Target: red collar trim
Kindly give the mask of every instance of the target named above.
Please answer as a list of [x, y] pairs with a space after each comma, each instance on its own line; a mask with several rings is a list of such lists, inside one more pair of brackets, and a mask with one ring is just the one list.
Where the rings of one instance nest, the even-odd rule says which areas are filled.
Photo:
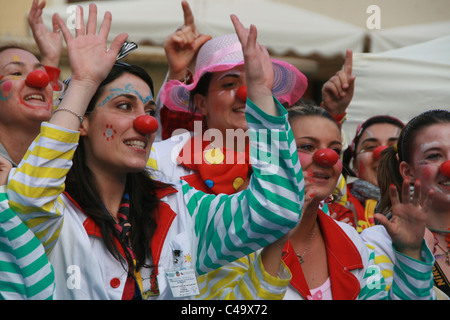
[[[83, 225], [83, 226], [85, 230], [88, 235], [93, 236], [100, 238], [103, 238], [102, 235], [101, 231], [99, 227], [95, 222], [93, 219], [88, 216], [86, 214], [80, 205], [66, 192], [64, 192], [64, 193], [73, 204], [82, 212], [86, 215], [86, 219], [84, 220]], [[124, 257], [125, 257], [125, 253], [120, 243], [117, 238], [113, 238], [114, 243], [120, 254]]]
[[161, 199], [168, 195], [173, 193], [177, 193], [178, 191], [178, 190], [170, 186], [168, 186], [161, 189], [157, 189], [156, 192], [156, 196], [160, 199]]
[[[170, 205], [164, 202], [160, 202], [157, 213], [157, 227], [153, 236], [151, 244], [151, 250], [153, 258], [153, 263], [155, 267], [156, 274], [158, 274], [158, 266], [164, 242], [171, 225], [177, 214], [171, 209]], [[94, 220], [87, 216], [83, 224], [84, 229], [88, 235], [95, 236], [99, 238], [102, 238], [101, 230]], [[179, 192], [174, 188], [169, 186], [165, 188], [157, 190], [156, 193], [160, 199], [170, 194]], [[82, 212], [86, 215], [84, 211], [78, 203], [66, 192], [64, 192], [71, 202]], [[126, 256], [118, 240], [114, 237], [114, 242], [120, 253], [124, 257]]]
[[[363, 264], [359, 252], [353, 242], [331, 217], [319, 210], [318, 215], [318, 221], [324, 236], [324, 240], [327, 248], [327, 257], [331, 283], [332, 292], [334, 300], [351, 300], [356, 299], [360, 291], [360, 284], [358, 280], [350, 271], [356, 269], [363, 268]], [[288, 241], [284, 249], [284, 253], [283, 260], [291, 271], [292, 275], [291, 285], [298, 290], [303, 297], [308, 298], [311, 294], [302, 271], [301, 266], [289, 241]]]

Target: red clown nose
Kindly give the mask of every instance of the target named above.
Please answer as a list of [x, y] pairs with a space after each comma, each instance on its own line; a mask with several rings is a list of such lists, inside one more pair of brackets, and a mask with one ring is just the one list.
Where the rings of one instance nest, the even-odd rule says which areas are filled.
[[237, 90], [236, 94], [239, 99], [243, 101], [246, 101], [247, 97], [247, 86], [242, 86]]
[[26, 84], [31, 87], [38, 88], [44, 88], [49, 84], [50, 80], [50, 79], [47, 73], [43, 70], [38, 69], [29, 73], [26, 79]]
[[313, 160], [318, 164], [322, 166], [328, 167], [332, 167], [335, 163], [336, 164], [339, 159], [339, 156], [336, 151], [327, 148], [325, 149], [321, 149], [316, 151], [313, 157]]
[[446, 160], [448, 161], [443, 162], [440, 167], [440, 172], [445, 176], [450, 178], [450, 160]]
[[378, 160], [380, 158], [381, 154], [382, 151], [388, 148], [387, 146], [380, 146], [376, 147], [373, 151], [373, 156], [375, 160]]
[[135, 129], [141, 133], [146, 134], [150, 134], [157, 131], [159, 126], [158, 122], [157, 121], [154, 117], [147, 115], [143, 115], [138, 117], [134, 120], [134, 125]]

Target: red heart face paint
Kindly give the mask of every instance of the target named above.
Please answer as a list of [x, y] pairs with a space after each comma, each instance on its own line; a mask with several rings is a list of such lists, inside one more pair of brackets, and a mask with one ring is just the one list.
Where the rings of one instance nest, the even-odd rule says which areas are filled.
[[105, 136], [106, 140], [109, 141], [114, 139], [114, 134], [118, 133], [117, 132], [113, 127], [112, 125], [108, 124], [107, 123], [105, 133], [104, 131], [103, 136]]

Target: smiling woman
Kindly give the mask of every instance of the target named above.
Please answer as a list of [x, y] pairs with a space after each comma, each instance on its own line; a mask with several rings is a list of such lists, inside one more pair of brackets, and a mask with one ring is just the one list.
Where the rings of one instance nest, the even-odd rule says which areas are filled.
[[[195, 27], [193, 15], [187, 2], [182, 0], [185, 23], [182, 27], [166, 38], [165, 50], [169, 66], [168, 80], [160, 91], [162, 107], [160, 114], [162, 125], [162, 137], [167, 139], [154, 144], [154, 151], [151, 155], [153, 162], [161, 174], [160, 179], [168, 182], [177, 181], [181, 178], [187, 181], [191, 186], [208, 193], [218, 194], [223, 193], [231, 194], [245, 189], [248, 185], [252, 170], [249, 158], [249, 143], [247, 118], [245, 114], [249, 88], [248, 75], [242, 46], [236, 34], [228, 34], [214, 38], [198, 33]], [[307, 87], [307, 77], [291, 64], [275, 59], [270, 59], [272, 65], [265, 71], [273, 73], [272, 93], [282, 105], [291, 105], [302, 97]], [[181, 75], [189, 74], [189, 81], [179, 80]], [[188, 68], [191, 64], [196, 66], [192, 76]], [[178, 135], [185, 127], [184, 134]], [[261, 46], [261, 50], [267, 50]]]
[[[434, 197], [426, 218], [427, 228], [434, 234], [428, 233], [429, 245], [435, 255], [436, 259], [434, 270], [435, 285], [448, 296], [450, 296], [450, 288], [449, 284], [450, 272], [449, 250], [450, 244], [450, 176], [446, 170], [450, 164], [450, 111], [437, 109], [425, 112], [415, 117], [409, 121], [401, 132], [396, 146], [386, 150], [380, 161], [378, 176], [382, 196], [380, 202], [380, 211], [391, 219], [391, 211], [395, 205], [386, 195], [391, 187], [400, 190], [400, 185], [406, 181], [421, 185], [421, 196], [423, 200], [429, 192], [434, 192]], [[410, 192], [402, 194], [402, 201], [410, 197]]]
[[[419, 299], [433, 296], [431, 277], [432, 256], [426, 246], [421, 247], [424, 225], [415, 220], [411, 213], [411, 224], [415, 227], [419, 226], [419, 232], [411, 231], [419, 237], [412, 241], [427, 258], [426, 262], [418, 261], [414, 255], [406, 256], [392, 250], [392, 242], [387, 241], [383, 249], [401, 259], [401, 263], [395, 260], [395, 269], [393, 263], [382, 265], [378, 264], [373, 249], [373, 242], [363, 240], [354, 228], [345, 223], [337, 222], [321, 210], [321, 203], [333, 192], [342, 170], [341, 160], [324, 162], [320, 155], [325, 154], [331, 159], [340, 154], [342, 146], [340, 129], [332, 117], [322, 107], [307, 106], [289, 108], [289, 119], [295, 139], [302, 169], [305, 174], [305, 204], [302, 210], [302, 218], [298, 226], [287, 235], [256, 253], [240, 259], [215, 271], [208, 273], [199, 279], [201, 298], [208, 299], [282, 299], [291, 300], [306, 299], [310, 300], [389, 299]], [[410, 237], [389, 230], [389, 234], [396, 240], [394, 246], [401, 243]], [[382, 273], [399, 275], [387, 282]], [[383, 234], [375, 232], [375, 239], [390, 239]]]
[[378, 186], [377, 173], [381, 154], [383, 150], [396, 144], [399, 135], [401, 130], [404, 126], [403, 122], [396, 118], [386, 115], [378, 115], [369, 118], [359, 125], [350, 146], [346, 149], [343, 155], [343, 174], [348, 183], [346, 187], [346, 195], [345, 206], [351, 210], [354, 214], [355, 227], [359, 232], [375, 224], [374, 217], [375, 209], [376, 205], [380, 198], [380, 191]]
[[[116, 58], [126, 35], [117, 35], [109, 49], [105, 50], [112, 16], [107, 12], [96, 35], [97, 10], [95, 5], [91, 3], [86, 27], [79, 28], [74, 38], [62, 19], [57, 19], [67, 44], [72, 71], [70, 83], [59, 107], [62, 112], [55, 112], [49, 122], [42, 125], [41, 133], [29, 150], [25, 160], [14, 173], [8, 186], [11, 208], [15, 208], [39, 236], [55, 269], [57, 298], [65, 299], [178, 299], [197, 294], [196, 276], [219, 267], [278, 239], [295, 226], [301, 216], [297, 209], [303, 205], [303, 178], [284, 108], [272, 96], [272, 72], [260, 72], [272, 67], [267, 51], [261, 50], [256, 40], [256, 30], [254, 26], [247, 31], [236, 17], [231, 17], [243, 51], [247, 55], [246, 72], [250, 77], [246, 112], [255, 158], [249, 188], [236, 195], [210, 195], [194, 189], [184, 182], [177, 181], [170, 185], [152, 179], [146, 167], [149, 152], [156, 135], [156, 127], [139, 124], [141, 117], [150, 117], [154, 110], [153, 87], [150, 76], [141, 68], [116, 62]], [[277, 151], [275, 174], [267, 169], [267, 161], [260, 159], [261, 152], [273, 148]], [[280, 133], [260, 142], [254, 133], [262, 129]], [[76, 115], [84, 116], [84, 122], [79, 121]], [[264, 85], [255, 90], [255, 83]], [[258, 101], [259, 107], [252, 100]]]

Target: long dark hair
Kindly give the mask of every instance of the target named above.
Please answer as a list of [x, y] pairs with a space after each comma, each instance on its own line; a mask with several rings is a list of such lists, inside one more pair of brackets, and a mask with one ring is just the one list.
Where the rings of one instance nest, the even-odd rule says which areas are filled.
[[396, 186], [400, 199], [402, 194], [402, 188], [403, 178], [399, 170], [400, 163], [404, 161], [411, 164], [415, 139], [419, 131], [429, 126], [440, 123], [450, 123], [450, 111], [442, 110], [437, 109], [424, 112], [410, 120], [402, 130], [400, 134], [396, 145], [385, 150], [381, 155], [380, 161], [377, 172], [377, 179], [381, 194], [381, 198], [379, 202], [379, 212], [385, 214], [389, 212], [392, 205], [389, 194], [389, 187], [392, 183]]
[[[157, 225], [157, 210], [159, 203], [159, 199], [156, 195], [156, 191], [168, 185], [151, 179], [148, 171], [139, 172], [127, 174], [126, 190], [130, 197], [130, 210], [129, 221], [131, 225], [130, 240], [135, 256], [135, 263], [124, 243], [120, 243], [124, 249], [129, 275], [145, 266], [145, 259], [151, 254], [150, 247], [151, 240]], [[86, 164], [86, 152], [82, 138], [73, 158], [73, 165], [67, 176], [66, 183], [66, 191], [78, 204], [83, 210], [85, 214], [93, 220], [100, 229], [105, 246], [114, 257], [123, 264], [123, 259], [119, 250], [114, 243], [115, 239], [121, 241], [115, 226], [115, 222], [104, 207], [91, 170]], [[151, 78], [144, 69], [134, 65], [116, 64], [108, 76], [102, 83], [88, 106], [87, 113], [92, 112], [105, 86], [125, 73], [130, 73], [144, 80], [150, 86], [153, 95], [153, 84]]]

